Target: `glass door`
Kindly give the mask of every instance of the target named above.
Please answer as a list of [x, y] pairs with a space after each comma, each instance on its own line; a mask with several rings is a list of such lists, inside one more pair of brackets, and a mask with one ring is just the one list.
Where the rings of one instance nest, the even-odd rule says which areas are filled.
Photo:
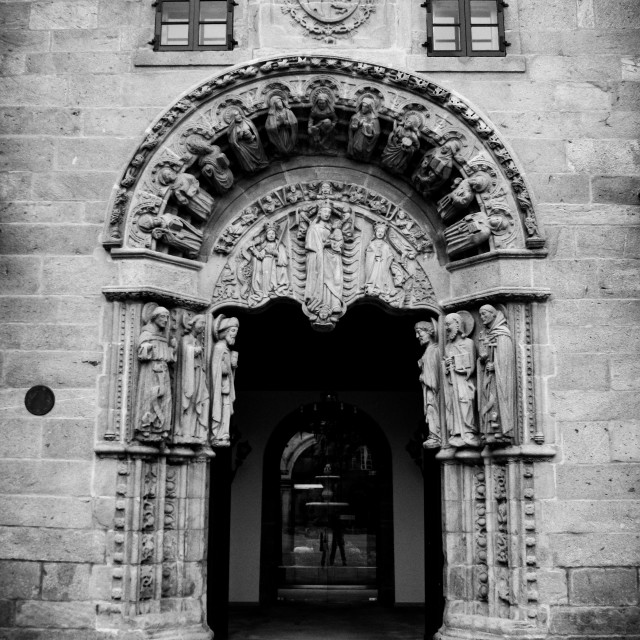
[[281, 564], [279, 568], [278, 599], [284, 600], [329, 601], [333, 602], [376, 601], [378, 594], [378, 532], [380, 520], [378, 478], [375, 456], [371, 445], [360, 431], [348, 428], [342, 423], [339, 428], [329, 422], [320, 422], [312, 431], [299, 432], [290, 439], [283, 450], [280, 467], [281, 528]]

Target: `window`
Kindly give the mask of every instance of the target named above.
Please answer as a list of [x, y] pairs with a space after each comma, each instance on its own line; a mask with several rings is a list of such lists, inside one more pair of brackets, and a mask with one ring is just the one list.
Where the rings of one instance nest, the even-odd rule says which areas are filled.
[[237, 44], [233, 38], [233, 11], [237, 3], [233, 0], [157, 0], [156, 5], [156, 20], [154, 50], [165, 51], [220, 50], [230, 50]]
[[508, 44], [505, 40], [504, 29], [504, 7], [508, 6], [501, 0], [429, 0], [422, 5], [427, 8], [427, 41], [425, 45], [430, 56], [504, 56]]

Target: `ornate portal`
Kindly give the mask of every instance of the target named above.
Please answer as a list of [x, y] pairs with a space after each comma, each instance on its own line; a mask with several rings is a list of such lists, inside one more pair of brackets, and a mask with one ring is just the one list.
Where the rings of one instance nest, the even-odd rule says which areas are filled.
[[[103, 242], [121, 268], [121, 284], [103, 290], [111, 304], [112, 334], [104, 425], [95, 451], [117, 460], [116, 521], [109, 561], [114, 569], [109, 614], [136, 621], [163, 611], [169, 598], [185, 606], [205, 592], [201, 580], [191, 583], [190, 572], [204, 571], [206, 467], [214, 448], [233, 446], [235, 389], [238, 354], [233, 348], [240, 324], [229, 309], [252, 311], [279, 300], [295, 301], [317, 330], [331, 331], [354, 303], [372, 302], [394, 313], [418, 313], [415, 331], [421, 346], [415, 384], [422, 389], [424, 447], [443, 464], [447, 522], [469, 522], [461, 543], [454, 528], [445, 528], [446, 544], [465, 546], [458, 559], [450, 559], [446, 570], [465, 579], [449, 580], [445, 628], [481, 629], [487, 639], [498, 628], [504, 637], [544, 637], [545, 611], [538, 601], [534, 480], [537, 460], [554, 456], [540, 422], [535, 361], [537, 315], [550, 292], [535, 285], [530, 262], [545, 257], [544, 244], [524, 178], [493, 126], [449, 90], [405, 72], [337, 57], [285, 56], [233, 68], [191, 90], [152, 125], [114, 190]], [[285, 8], [300, 24], [317, 25], [318, 37], [347, 32], [372, 12], [375, 2], [289, 2]], [[188, 518], [186, 496], [197, 496], [199, 518]], [[200, 563], [195, 569], [182, 562], [179, 543]], [[199, 629], [201, 609], [196, 606], [191, 621]], [[443, 638], [477, 637], [442, 633]]]

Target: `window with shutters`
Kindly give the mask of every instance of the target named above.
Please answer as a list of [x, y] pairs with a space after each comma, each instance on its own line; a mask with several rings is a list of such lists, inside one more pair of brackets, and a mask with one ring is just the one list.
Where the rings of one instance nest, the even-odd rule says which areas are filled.
[[505, 39], [504, 24], [504, 8], [508, 6], [503, 0], [427, 0], [422, 6], [427, 9], [427, 40], [425, 44], [429, 56], [504, 56], [508, 45]]
[[238, 4], [233, 0], [157, 0], [156, 5], [156, 17], [154, 50], [163, 51], [232, 50], [237, 43], [233, 37], [233, 21], [234, 7]]

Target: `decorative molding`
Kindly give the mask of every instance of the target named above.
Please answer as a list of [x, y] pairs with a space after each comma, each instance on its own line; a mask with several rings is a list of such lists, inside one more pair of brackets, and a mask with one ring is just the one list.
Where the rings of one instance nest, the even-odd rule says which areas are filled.
[[479, 264], [498, 260], [521, 259], [543, 259], [547, 257], [548, 253], [547, 249], [529, 250], [507, 249], [501, 249], [487, 252], [476, 256], [472, 256], [454, 261], [446, 265], [446, 269], [451, 272], [459, 270]]
[[534, 461], [554, 458], [558, 452], [557, 448], [553, 445], [545, 444], [540, 445], [534, 444], [522, 444], [524, 445], [506, 447], [498, 449], [485, 448], [481, 453], [483, 458], [500, 459], [521, 459]]
[[102, 288], [103, 293], [108, 301], [154, 301], [167, 303], [176, 306], [195, 311], [201, 311], [206, 309], [209, 305], [209, 301], [193, 296], [189, 296], [157, 287], [149, 286], [141, 288], [136, 287], [116, 286]]
[[196, 271], [200, 270], [204, 267], [204, 263], [147, 249], [139, 248], [116, 248], [111, 251], [112, 257], [122, 260], [137, 260], [146, 259], [155, 261]]
[[155, 458], [159, 456], [171, 459], [187, 459], [210, 458], [215, 457], [215, 453], [212, 449], [204, 448], [196, 451], [182, 447], [167, 447], [161, 448], [136, 444], [113, 444], [100, 442], [94, 445], [94, 450], [97, 455], [101, 457], [120, 457], [124, 455], [128, 455], [142, 458], [146, 456], [152, 456]]
[[475, 293], [446, 300], [440, 301], [440, 306], [447, 312], [454, 311], [462, 308], [468, 306], [494, 302], [545, 302], [551, 295], [551, 290], [547, 288], [525, 287], [493, 287], [495, 288], [486, 289]]

